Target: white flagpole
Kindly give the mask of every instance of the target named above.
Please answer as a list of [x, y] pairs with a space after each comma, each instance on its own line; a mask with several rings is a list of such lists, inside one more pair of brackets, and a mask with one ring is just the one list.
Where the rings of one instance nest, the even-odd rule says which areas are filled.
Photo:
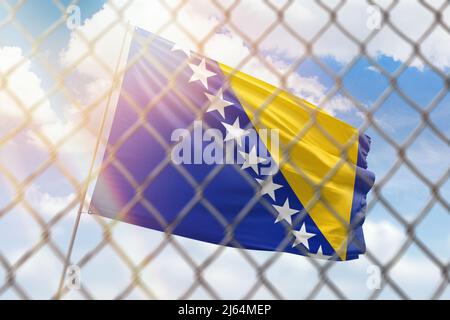
[[101, 138], [106, 124], [106, 120], [109, 113], [112, 96], [116, 85], [116, 79], [117, 75], [124, 51], [130, 25], [129, 21], [126, 26], [125, 34], [122, 42], [120, 51], [113, 75], [113, 80], [111, 84], [111, 88], [108, 95], [107, 102], [103, 115], [99, 131], [93, 153], [87, 178], [85, 182], [81, 193], [82, 195], [75, 222], [73, 228], [68, 250], [65, 259], [63, 270], [61, 276], [57, 293], [54, 298], [58, 300], [61, 298], [64, 288], [64, 284], [68, 267], [70, 263], [72, 253], [77, 233], [81, 218], [81, 216], [90, 183], [92, 179], [93, 171], [98, 151], [100, 147]]

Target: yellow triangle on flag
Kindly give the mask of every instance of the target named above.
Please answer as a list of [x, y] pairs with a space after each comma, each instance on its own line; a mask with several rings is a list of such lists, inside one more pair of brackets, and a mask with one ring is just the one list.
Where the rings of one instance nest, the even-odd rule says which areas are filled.
[[[352, 207], [358, 150], [358, 141], [359, 133], [356, 129], [307, 102], [262, 81], [240, 72], [236, 72], [231, 68], [221, 64], [219, 65], [226, 76], [230, 77], [230, 85], [253, 124], [256, 130], [267, 129], [278, 129], [280, 138], [278, 150], [274, 150], [270, 138], [266, 142], [266, 147], [274, 158], [287, 181], [321, 232], [342, 260], [346, 260], [348, 231]], [[293, 140], [292, 147], [287, 153], [288, 159], [282, 156], [286, 148]]]

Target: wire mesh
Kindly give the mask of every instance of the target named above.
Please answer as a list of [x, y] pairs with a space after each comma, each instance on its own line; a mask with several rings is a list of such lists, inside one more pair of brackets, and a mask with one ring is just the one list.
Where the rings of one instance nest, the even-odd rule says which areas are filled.
[[[33, 223], [33, 229], [38, 229], [39, 236], [25, 245], [25, 250], [14, 254], [4, 246], [0, 247], [0, 266], [5, 279], [0, 284], [0, 296], [27, 299], [34, 298], [34, 280], [20, 275], [34, 259], [38, 261], [36, 269], [43, 260], [37, 256], [45, 252], [47, 259], [56, 259], [57, 271], [40, 276], [54, 284], [47, 298], [80, 298], [91, 299], [106, 297], [120, 299], [133, 298], [137, 289], [143, 298], [160, 299], [161, 293], [142, 275], [153, 265], [164, 258], [163, 253], [170, 250], [178, 265], [173, 271], [188, 270], [190, 274], [184, 276], [185, 288], [170, 298], [192, 299], [201, 290], [206, 298], [220, 299], [224, 297], [221, 286], [211, 282], [208, 273], [228, 250], [224, 246], [210, 247], [200, 262], [184, 241], [170, 234], [195, 204], [202, 203], [228, 232], [222, 244], [233, 244], [239, 261], [251, 269], [253, 279], [248, 287], [240, 293], [242, 298], [257, 298], [263, 289], [269, 298], [282, 299], [290, 296], [283, 285], [270, 274], [283, 258], [281, 253], [264, 254], [264, 259], [242, 248], [233, 236], [233, 230], [257, 202], [270, 206], [268, 202], [258, 196], [255, 181], [237, 166], [236, 170], [255, 190], [255, 195], [244, 207], [230, 226], [223, 215], [201, 194], [224, 167], [218, 165], [200, 184], [181, 166], [175, 167], [195, 191], [195, 195], [178, 216], [173, 224], [167, 225], [161, 213], [143, 196], [143, 192], [170, 162], [171, 146], [164, 142], [157, 130], [145, 122], [145, 117], [164, 92], [143, 109], [136, 105], [131, 95], [122, 92], [139, 119], [119, 140], [122, 144], [139, 128], [143, 128], [160, 143], [169, 155], [140, 184], [114, 156], [121, 144], [107, 145], [107, 122], [102, 124], [102, 114], [110, 114], [125, 72], [140, 59], [151, 61], [151, 57], [141, 56], [119, 68], [113, 69], [96, 50], [98, 44], [108, 32], [119, 26], [125, 30], [130, 30], [129, 18], [124, 13], [133, 5], [133, 1], [111, 1], [107, 5], [114, 18], [96, 31], [94, 36], [85, 35], [82, 29], [74, 28], [71, 32], [85, 47], [84, 53], [63, 67], [56, 66], [42, 51], [46, 41], [61, 28], [67, 28], [68, 5], [56, 0], [51, 3], [60, 16], [45, 31], [37, 35], [24, 26], [19, 14], [28, 1], [1, 1], [2, 8], [6, 13], [0, 21], [0, 30], [12, 27], [24, 38], [31, 49], [6, 70], [1, 69], [0, 93], [19, 109], [20, 119], [1, 132], [0, 147], [6, 150], [8, 144], [19, 141], [24, 132], [30, 132], [47, 155], [44, 161], [20, 178], [5, 161], [0, 162], [0, 173], [10, 191], [1, 204], [0, 221], [4, 228], [12, 228], [7, 219], [20, 208]], [[364, 38], [359, 37], [338, 18], [349, 1], [316, 1], [316, 9], [328, 18], [326, 22], [307, 36], [292, 26], [286, 18], [296, 1], [273, 2], [266, 0], [262, 3], [274, 18], [256, 37], [247, 31], [232, 17], [243, 1], [212, 1], [208, 3], [217, 13], [212, 28], [201, 37], [184, 24], [179, 15], [191, 1], [168, 2], [160, 0], [160, 5], [170, 17], [155, 33], [160, 34], [173, 27], [193, 43], [201, 53], [212, 37], [225, 28], [237, 35], [246, 43], [249, 52], [235, 67], [236, 72], [252, 61], [256, 61], [278, 79], [279, 90], [289, 90], [289, 77], [308, 60], [313, 62], [333, 84], [318, 104], [321, 108], [338, 95], [350, 101], [363, 120], [360, 129], [363, 133], [370, 129], [392, 149], [396, 159], [375, 183], [367, 209], [367, 218], [379, 207], [402, 229], [403, 236], [394, 254], [387, 259], [368, 247], [364, 258], [367, 264], [376, 267], [380, 274], [380, 286], [357, 298], [375, 299], [383, 296], [383, 292], [390, 290], [394, 296], [405, 299], [414, 296], [408, 287], [398, 282], [394, 270], [412, 246], [437, 269], [438, 277], [428, 298], [444, 298], [449, 284], [450, 250], [443, 253], [430, 247], [418, 230], [437, 205], [448, 215], [450, 208], [447, 195], [450, 168], [448, 163], [439, 177], [432, 179], [407, 154], [424, 130], [430, 130], [444, 146], [444, 159], [450, 145], [447, 128], [441, 129], [433, 120], [433, 111], [444, 103], [450, 87], [449, 70], [436, 65], [422, 47], [433, 30], [440, 28], [450, 36], [448, 13], [450, 4], [447, 0], [435, 6], [426, 1], [417, 1], [421, 8], [432, 15], [432, 21], [419, 37], [413, 39], [390, 17], [402, 1], [391, 1], [385, 6], [377, 6], [382, 18], [381, 27], [372, 29]], [[135, 189], [136, 195], [120, 215], [139, 202], [166, 227], [166, 232], [158, 238], [158, 242], [142, 250], [135, 259], [117, 235], [120, 222], [107, 220], [84, 212], [89, 205], [88, 189], [105, 165], [113, 165]], [[383, 192], [401, 168], [407, 168], [429, 192], [429, 198], [413, 219], [408, 219]], [[317, 279], [299, 298], [320, 298], [322, 292], [327, 291], [335, 298], [348, 299], [348, 289], [332, 272], [339, 267], [335, 262], [295, 257], [302, 260], [302, 272], [317, 274]], [[29, 196], [34, 184], [55, 169], [72, 191], [72, 196], [50, 216], [35, 208]], [[420, 117], [419, 125], [401, 143], [376, 120], [377, 113], [394, 94]], [[80, 116], [77, 123], [54, 139], [33, 122], [47, 99], [58, 98], [69, 102]], [[30, 59], [39, 63], [53, 83], [39, 99], [29, 105], [8, 85], [15, 73], [26, 65]], [[345, 79], [363, 58], [389, 83], [370, 105], [357, 98], [348, 87]], [[398, 83], [418, 58], [439, 80], [439, 90], [427, 105], [421, 105]], [[411, 47], [411, 52], [394, 71], [387, 70], [377, 58], [370, 54], [368, 48], [373, 40], [387, 28]], [[106, 84], [100, 94], [88, 103], [79, 98], [69, 83], [73, 73], [88, 59], [105, 74]], [[96, 160], [103, 149], [109, 150], [112, 155], [103, 165], [90, 168], [85, 164], [77, 171], [65, 163], [62, 148], [81, 132], [88, 134], [93, 142], [98, 137], [98, 144], [82, 156], [84, 163], [93, 155]], [[321, 38], [333, 27], [357, 48], [356, 53], [338, 69], [332, 68], [316, 50]], [[120, 278], [127, 278], [103, 295], [90, 287], [91, 278], [83, 276], [89, 265], [106, 251], [113, 258], [102, 266], [107, 268], [114, 263], [122, 265]], [[295, 57], [287, 68], [280, 69], [267, 58], [262, 45], [274, 31], [281, 28], [283, 35], [304, 48], [303, 53]], [[75, 291], [65, 284], [67, 266], [75, 265], [81, 269], [81, 285]], [[83, 219], [90, 221], [91, 225], [81, 224], [79, 228], [89, 230], [74, 239], [74, 250], [88, 241], [85, 251], [72, 254], [70, 236], [75, 221], [74, 236], [78, 231], [78, 224]], [[291, 145], [285, 147], [283, 161], [288, 161], [288, 151], [315, 122], [312, 114], [311, 123], [301, 130]], [[174, 88], [169, 88], [200, 118], [200, 110]], [[320, 190], [326, 182], [327, 178], [319, 185], [311, 184], [318, 194], [315, 200], [332, 209], [320, 196]], [[331, 177], [338, 168], [349, 164], [344, 157], [326, 177]], [[278, 90], [260, 107], [261, 112], [278, 94]], [[220, 276], [233, 278], [231, 270], [222, 271]], [[349, 146], [338, 145], [344, 155]], [[115, 60], [127, 55], [121, 49]], [[94, 270], [94, 274], [104, 273], [101, 267]], [[367, 1], [367, 6], [377, 5], [376, 1]], [[322, 132], [336, 143], [323, 127]], [[177, 74], [166, 74], [167, 78], [176, 78]], [[110, 283], [117, 281], [114, 277], [105, 280]], [[35, 155], [23, 152], [23, 158]], [[78, 0], [69, 4], [77, 7]]]

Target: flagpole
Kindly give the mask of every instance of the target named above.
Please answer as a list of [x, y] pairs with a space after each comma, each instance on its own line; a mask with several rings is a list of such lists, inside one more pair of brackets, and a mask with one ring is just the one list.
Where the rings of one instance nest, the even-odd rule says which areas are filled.
[[67, 270], [69, 265], [81, 218], [82, 212], [87, 194], [92, 177], [94, 167], [101, 140], [106, 123], [107, 116], [109, 112], [112, 96], [116, 82], [116, 78], [125, 47], [126, 40], [129, 32], [130, 22], [127, 22], [125, 34], [122, 42], [118, 59], [113, 74], [113, 80], [111, 84], [111, 89], [108, 95], [107, 102], [103, 115], [99, 131], [93, 153], [87, 178], [82, 190], [82, 196], [73, 228], [67, 254], [65, 260], [62, 274], [60, 280], [58, 290], [55, 299], [58, 300], [61, 298]]

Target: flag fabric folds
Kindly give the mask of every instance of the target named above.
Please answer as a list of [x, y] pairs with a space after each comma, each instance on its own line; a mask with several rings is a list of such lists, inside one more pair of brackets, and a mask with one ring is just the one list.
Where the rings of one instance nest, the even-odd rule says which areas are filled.
[[352, 260], [366, 251], [362, 227], [365, 215], [366, 196], [374, 182], [374, 176], [367, 168], [366, 158], [369, 151], [370, 138], [352, 127], [303, 100], [253, 77], [201, 56], [146, 31], [135, 29], [131, 43], [126, 72], [123, 83], [100, 173], [92, 196], [90, 211], [95, 214], [152, 229], [211, 243], [256, 250], [279, 251], [333, 260]]

